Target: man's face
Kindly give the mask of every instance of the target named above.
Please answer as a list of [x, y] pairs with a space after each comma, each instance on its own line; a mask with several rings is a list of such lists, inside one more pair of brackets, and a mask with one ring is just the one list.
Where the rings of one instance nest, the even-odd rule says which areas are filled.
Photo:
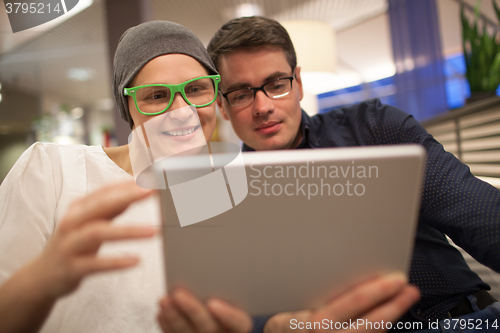
[[238, 137], [246, 144], [256, 150], [267, 150], [295, 148], [300, 142], [302, 135], [299, 131], [301, 116], [300, 100], [303, 96], [302, 85], [299, 66], [292, 74], [292, 69], [288, 63], [284, 53], [279, 47], [257, 47], [250, 49], [241, 49], [231, 53], [222, 55], [219, 60], [219, 70], [221, 78], [220, 90], [224, 93], [240, 88], [249, 87], [259, 87], [266, 83], [276, 79], [295, 75], [290, 93], [286, 96], [274, 99], [267, 97], [263, 91], [258, 91], [253, 102], [249, 106], [239, 107], [231, 107], [225, 98], [219, 95], [217, 102], [224, 118], [230, 121]]

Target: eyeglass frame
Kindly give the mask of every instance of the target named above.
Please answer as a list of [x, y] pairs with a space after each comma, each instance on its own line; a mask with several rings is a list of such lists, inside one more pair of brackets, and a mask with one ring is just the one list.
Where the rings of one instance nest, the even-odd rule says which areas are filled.
[[[242, 105], [238, 106], [232, 106], [227, 97], [227, 95], [233, 92], [240, 90], [253, 90], [254, 92], [253, 98], [251, 102], [247, 105], [246, 106], [250, 105], [254, 102], [256, 95], [257, 91], [263, 91], [264, 94], [269, 98], [273, 99], [277, 99], [286, 96], [291, 92], [292, 88], [293, 80], [295, 79], [295, 75], [293, 72], [292, 75], [288, 77], [284, 77], [275, 79], [268, 82], [264, 84], [259, 87], [245, 87], [232, 90], [223, 94], [221, 90], [221, 95], [225, 98], [229, 105], [233, 107], [243, 107]], [[264, 89], [265, 86], [276, 81], [283, 80], [286, 79], [290, 80], [290, 91], [283, 95], [275, 97], [269, 96], [265, 90]]]
[[[216, 101], [219, 89], [218, 86], [221, 80], [220, 75], [208, 75], [191, 79], [187, 81], [177, 84], [153, 84], [137, 86], [128, 88], [124, 88], [124, 96], [130, 96], [133, 98], [135, 105], [137, 109], [141, 114], [148, 115], [157, 115], [163, 113], [169, 109], [172, 104], [176, 94], [179, 92], [183, 98], [186, 103], [195, 107], [204, 107], [210, 105]], [[147, 87], [154, 87], [165, 87], [169, 89], [171, 93], [170, 100], [166, 108], [161, 111], [153, 113], [148, 113], [141, 111], [138, 105], [136, 97], [136, 90]], [[186, 95], [184, 90], [185, 86], [194, 81], [205, 78], [211, 78], [215, 84], [214, 89], [214, 97], [212, 101], [208, 103], [201, 105], [196, 105], [190, 102]]]

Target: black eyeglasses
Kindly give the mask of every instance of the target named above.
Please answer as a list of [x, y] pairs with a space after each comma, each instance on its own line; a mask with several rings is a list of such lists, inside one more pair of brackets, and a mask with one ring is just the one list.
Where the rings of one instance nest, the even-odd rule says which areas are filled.
[[263, 85], [259, 87], [249, 87], [233, 90], [223, 94], [222, 95], [228, 102], [232, 107], [242, 107], [250, 105], [254, 101], [256, 94], [259, 90], [263, 91], [266, 96], [270, 98], [275, 99], [283, 97], [289, 94], [292, 87], [292, 83], [294, 76], [279, 78], [275, 80], [268, 82]]

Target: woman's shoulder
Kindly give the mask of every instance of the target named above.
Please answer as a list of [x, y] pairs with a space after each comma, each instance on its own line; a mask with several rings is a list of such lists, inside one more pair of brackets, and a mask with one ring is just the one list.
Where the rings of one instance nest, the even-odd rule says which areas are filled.
[[72, 145], [68, 145], [46, 142], [35, 142], [22, 153], [11, 169], [7, 177], [12, 177], [16, 175], [27, 175], [34, 173], [37, 175], [43, 175], [47, 176], [62, 171], [61, 169], [71, 167], [71, 165], [81, 165], [86, 157], [91, 156], [95, 156], [95, 158], [103, 158], [105, 155], [101, 146]]
[[92, 153], [97, 152], [95, 153], [103, 152], [102, 146], [95, 146], [83, 145], [71, 144], [73, 145], [55, 143], [51, 142], [35, 142], [25, 151], [27, 152], [31, 151], [35, 152], [51, 154], [67, 154], [73, 152], [87, 152]]
[[47, 142], [35, 142], [23, 153], [19, 159], [19, 161], [35, 159], [49, 159], [50, 163], [53, 164], [59, 163], [60, 161], [67, 160], [77, 163], [82, 158], [94, 157], [94, 159], [105, 158], [105, 154], [101, 146], [75, 145], [69, 145]]
[[25, 179], [34, 179], [43, 183], [51, 181], [58, 184], [67, 184], [66, 188], [72, 188], [78, 185], [78, 188], [88, 188], [85, 183], [89, 182], [98, 186], [110, 182], [127, 179], [131, 177], [112, 160], [101, 146], [73, 145], [64, 145], [55, 143], [41, 142], [36, 142], [27, 149], [16, 162], [10, 171], [6, 178], [7, 179], [15, 180], [21, 177]]

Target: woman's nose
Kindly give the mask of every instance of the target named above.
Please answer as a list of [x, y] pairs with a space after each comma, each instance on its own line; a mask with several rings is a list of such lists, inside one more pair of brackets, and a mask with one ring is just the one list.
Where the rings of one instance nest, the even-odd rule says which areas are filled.
[[169, 117], [172, 119], [183, 122], [188, 120], [193, 114], [194, 113], [191, 107], [189, 107], [189, 104], [184, 100], [183, 96], [179, 93], [177, 93], [168, 112]]

